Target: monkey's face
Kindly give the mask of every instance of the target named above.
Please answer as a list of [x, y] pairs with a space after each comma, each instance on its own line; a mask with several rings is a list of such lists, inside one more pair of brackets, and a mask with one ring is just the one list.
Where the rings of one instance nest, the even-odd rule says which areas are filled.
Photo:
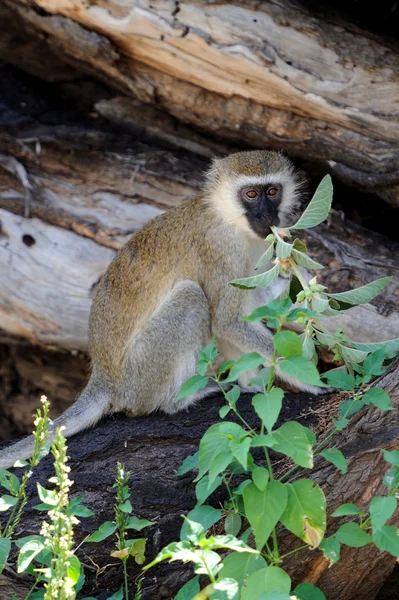
[[279, 208], [282, 200], [283, 192], [283, 188], [281, 183], [272, 183], [262, 184], [246, 185], [240, 188], [238, 192], [239, 200], [245, 209], [245, 214], [252, 230], [260, 237], [265, 238], [270, 232], [270, 227], [280, 225]]

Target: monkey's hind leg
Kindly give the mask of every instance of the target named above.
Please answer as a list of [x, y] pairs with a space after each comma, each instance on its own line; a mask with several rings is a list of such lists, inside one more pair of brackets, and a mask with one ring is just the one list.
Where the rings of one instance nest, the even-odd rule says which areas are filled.
[[119, 408], [128, 410], [133, 414], [146, 414], [159, 409], [171, 414], [188, 407], [192, 403], [213, 393], [219, 389], [215, 383], [177, 402], [176, 398], [183, 383], [195, 373], [195, 366], [198, 359], [198, 351], [211, 341], [210, 313], [209, 305], [205, 295], [200, 286], [191, 281], [182, 281], [177, 284], [150, 319], [146, 326], [132, 341], [128, 353], [127, 367], [128, 372], [126, 378], [130, 385], [125, 391], [124, 405]]

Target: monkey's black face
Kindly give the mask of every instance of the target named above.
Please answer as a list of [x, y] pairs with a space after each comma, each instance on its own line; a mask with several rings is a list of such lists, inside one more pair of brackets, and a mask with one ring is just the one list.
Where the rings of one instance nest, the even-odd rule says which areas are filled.
[[270, 227], [279, 225], [278, 209], [282, 199], [282, 194], [283, 190], [280, 184], [268, 183], [270, 184], [248, 185], [240, 189], [239, 196], [241, 202], [245, 208], [247, 218], [251, 227], [258, 236], [265, 238], [270, 232]]

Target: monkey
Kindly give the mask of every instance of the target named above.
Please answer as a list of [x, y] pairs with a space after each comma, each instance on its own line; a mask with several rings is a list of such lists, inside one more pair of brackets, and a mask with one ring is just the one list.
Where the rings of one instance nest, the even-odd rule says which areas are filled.
[[[57, 427], [65, 426], [64, 436], [71, 436], [94, 424], [107, 413], [126, 412], [133, 416], [145, 415], [160, 409], [168, 413], [174, 413], [217, 391], [218, 387], [212, 380], [208, 386], [176, 403], [176, 398], [183, 383], [194, 374], [199, 351], [216, 335], [218, 348], [226, 360], [235, 360], [245, 352], [258, 352], [267, 361], [273, 354], [272, 332], [261, 322], [249, 322], [241, 319], [256, 307], [253, 293], [229, 285], [230, 281], [251, 275], [258, 260], [268, 247], [265, 241], [271, 226], [287, 227], [294, 224], [303, 209], [302, 199], [303, 179], [290, 160], [279, 152], [255, 150], [235, 153], [223, 158], [214, 158], [208, 171], [202, 194], [185, 200], [182, 204], [158, 216], [133, 235], [117, 254], [98, 283], [89, 317], [89, 351], [91, 359], [91, 375], [87, 384], [72, 406], [54, 421], [49, 435], [52, 441]], [[0, 467], [10, 467], [19, 459], [29, 459], [33, 450], [33, 435], [6, 448], [0, 455]], [[323, 390], [290, 377], [277, 369], [277, 377], [293, 389], [319, 393]], [[257, 391], [249, 384], [251, 373], [240, 377], [238, 383], [243, 391]]]

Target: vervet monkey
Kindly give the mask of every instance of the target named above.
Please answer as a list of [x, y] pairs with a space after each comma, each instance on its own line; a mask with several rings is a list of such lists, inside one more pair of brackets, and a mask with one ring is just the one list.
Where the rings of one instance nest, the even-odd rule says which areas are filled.
[[[288, 226], [295, 223], [302, 209], [301, 191], [303, 180], [289, 160], [280, 153], [269, 151], [249, 151], [214, 160], [207, 175], [203, 193], [157, 217], [135, 234], [117, 254], [98, 284], [91, 310], [89, 326], [89, 346], [92, 364], [90, 380], [73, 405], [55, 421], [52, 430], [59, 426], [65, 426], [65, 435], [70, 436], [94, 424], [104, 415], [121, 411], [134, 415], [144, 415], [160, 409], [168, 413], [173, 413], [216, 391], [215, 383], [177, 403], [176, 398], [183, 382], [195, 373], [198, 350], [210, 342], [212, 334], [216, 334], [218, 347], [226, 359], [237, 359], [241, 354], [254, 351], [268, 359], [273, 355], [272, 333], [260, 322], [246, 322], [240, 319], [254, 309], [254, 293], [228, 285], [230, 281], [253, 274], [254, 266], [266, 248], [264, 239], [270, 232], [270, 225]], [[0, 467], [9, 467], [18, 459], [25, 459], [32, 455], [33, 435], [7, 448], [0, 456]], [[277, 376], [295, 389], [317, 392], [321, 390], [279, 372]], [[239, 378], [239, 383], [243, 390], [256, 391], [254, 387], [248, 388], [248, 376]]]

